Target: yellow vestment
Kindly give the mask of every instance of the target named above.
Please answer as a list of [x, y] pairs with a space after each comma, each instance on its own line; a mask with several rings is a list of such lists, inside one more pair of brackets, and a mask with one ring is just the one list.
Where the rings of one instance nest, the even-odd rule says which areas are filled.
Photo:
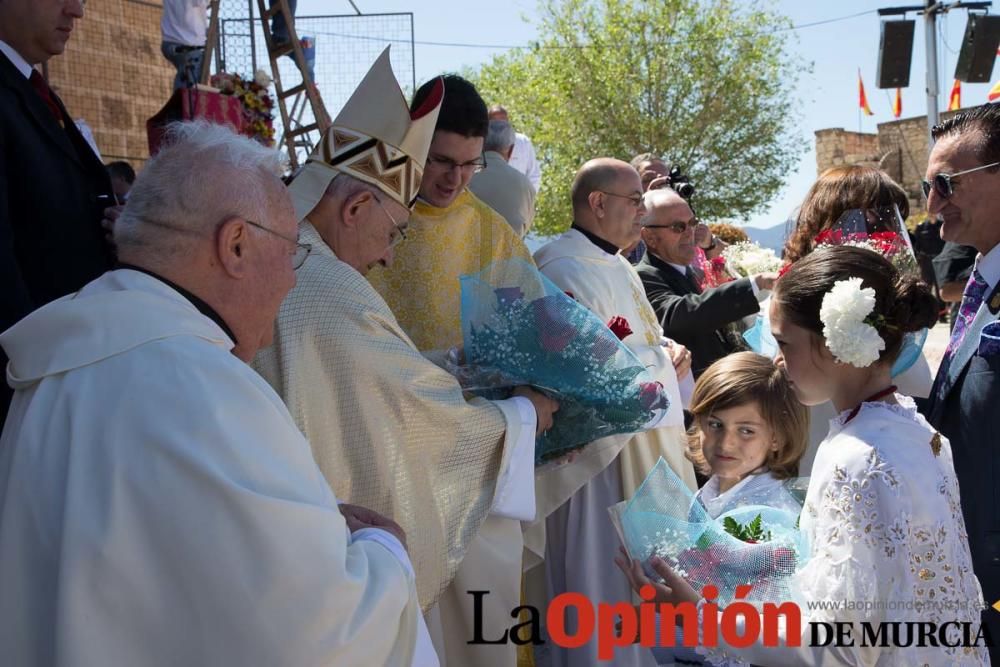
[[444, 349], [461, 345], [462, 337], [460, 322], [460, 276], [477, 273], [493, 262], [515, 258], [533, 262], [525, 245], [501, 216], [466, 189], [446, 208], [437, 208], [419, 200], [415, 206], [406, 232], [408, 240], [398, 246], [391, 268], [377, 267], [367, 276], [378, 292], [383, 296], [402, 327], [421, 351]]

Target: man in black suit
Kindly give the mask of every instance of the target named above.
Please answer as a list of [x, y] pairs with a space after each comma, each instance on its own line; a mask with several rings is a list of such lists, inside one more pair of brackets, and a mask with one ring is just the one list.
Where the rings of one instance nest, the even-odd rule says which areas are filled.
[[644, 196], [647, 213], [642, 220], [641, 236], [646, 246], [646, 253], [636, 267], [644, 286], [647, 297], [659, 318], [666, 336], [688, 347], [692, 355], [692, 370], [696, 377], [717, 359], [742, 348], [741, 340], [732, 325], [743, 317], [759, 312], [758, 292], [773, 286], [777, 274], [762, 274], [738, 280], [703, 291], [698, 287], [690, 267], [695, 255], [694, 231], [697, 221], [687, 202], [671, 189], [649, 190]]
[[[100, 225], [103, 208], [114, 200], [105, 168], [76, 127], [70, 115], [34, 67], [63, 52], [76, 20], [83, 17], [82, 0], [0, 0], [0, 223], [0, 331], [5, 330], [32, 311], [50, 301], [73, 292], [111, 267], [113, 258]], [[11, 394], [6, 382], [0, 382], [0, 425], [5, 417]], [[0, 362], [6, 367], [6, 359], [0, 351]]]
[[[980, 580], [987, 606], [1000, 599], [1000, 320], [1000, 118], [1000, 105], [987, 105], [956, 115], [931, 131], [936, 142], [930, 154], [924, 185], [929, 214], [942, 218], [941, 236], [944, 240], [974, 247], [979, 251], [950, 339], [930, 396], [922, 407], [931, 424], [950, 440], [975, 573]], [[994, 643], [1000, 644], [1000, 613], [987, 607], [983, 617]], [[1000, 665], [1000, 646], [990, 648], [992, 662]]]

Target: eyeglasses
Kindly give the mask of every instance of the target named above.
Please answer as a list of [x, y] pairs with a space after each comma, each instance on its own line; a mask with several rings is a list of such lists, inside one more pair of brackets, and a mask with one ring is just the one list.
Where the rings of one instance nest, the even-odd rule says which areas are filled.
[[635, 208], [644, 208], [644, 201], [642, 195], [636, 194], [630, 195], [626, 195], [600, 190], [597, 191], [610, 196], [617, 197], [629, 200]]
[[388, 211], [379, 199], [379, 198], [373, 195], [374, 199], [393, 225], [398, 234], [390, 238], [389, 248], [394, 248], [399, 244], [407, 239], [404, 226], [403, 228]]
[[288, 237], [258, 223], [244, 218], [249, 225], [269, 233], [281, 239], [294, 244], [296, 248], [292, 258], [292, 267], [294, 271], [300, 268], [311, 251], [311, 245], [299, 243], [297, 238], [295, 239]]
[[677, 234], [681, 234], [690, 229], [694, 229], [699, 224], [697, 220], [693, 220], [686, 222], [678, 222], [667, 224], [649, 224], [643, 225], [643, 228], [653, 228], [655, 229], [660, 228], [669, 229]]
[[484, 156], [468, 162], [459, 163], [449, 158], [435, 155], [429, 155], [426, 161], [427, 166], [433, 166], [442, 171], [450, 171], [456, 168], [465, 173], [478, 173], [486, 168], [486, 162]]
[[1000, 161], [984, 165], [952, 174], [940, 173], [934, 176], [932, 183], [925, 180], [921, 181], [923, 193], [926, 199], [930, 193], [932, 187], [939, 196], [945, 199], [949, 199], [954, 193], [953, 183], [956, 178], [969, 173], [1000, 166]]

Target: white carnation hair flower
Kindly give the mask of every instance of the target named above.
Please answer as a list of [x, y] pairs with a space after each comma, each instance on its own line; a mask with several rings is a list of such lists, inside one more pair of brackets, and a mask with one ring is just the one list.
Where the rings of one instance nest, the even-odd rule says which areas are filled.
[[868, 367], [879, 359], [880, 354], [885, 348], [885, 342], [879, 334], [875, 327], [865, 321], [875, 309], [875, 291], [871, 288], [862, 288], [862, 278], [853, 278], [836, 281], [832, 289], [824, 295], [820, 310], [820, 319], [822, 323], [826, 346], [838, 361], [860, 368]]

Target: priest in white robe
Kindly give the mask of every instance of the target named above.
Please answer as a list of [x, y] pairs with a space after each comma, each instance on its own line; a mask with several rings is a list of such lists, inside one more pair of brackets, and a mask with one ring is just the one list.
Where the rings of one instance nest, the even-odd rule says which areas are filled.
[[[555, 509], [545, 521], [544, 575], [547, 600], [566, 591], [583, 592], [593, 601], [612, 602], [632, 599], [627, 582], [609, 572], [606, 559], [617, 554], [618, 542], [606, 508], [630, 497], [662, 455], [681, 479], [695, 488], [694, 466], [684, 457], [685, 438], [679, 377], [690, 384], [690, 355], [683, 347], [666, 340], [634, 267], [618, 252], [638, 238], [638, 218], [644, 211], [640, 175], [626, 162], [605, 158], [588, 161], [577, 174], [572, 189], [574, 221], [571, 229], [536, 252], [534, 258], [541, 272], [606, 322], [617, 316], [626, 319], [631, 332], [621, 340], [664, 387], [672, 404], [659, 427], [631, 437], [620, 436], [601, 439], [582, 449], [573, 465], [539, 471], [537, 488], [540, 518]], [[545, 651], [552, 666], [593, 665], [597, 660], [596, 640], [572, 651], [549, 645]], [[652, 665], [650, 651], [637, 646], [616, 652], [614, 665]], [[526, 536], [526, 547], [542, 552], [541, 525], [535, 525]], [[532, 576], [533, 601], [540, 587], [537, 571]], [[568, 627], [573, 628], [576, 620], [571, 618]]]
[[[385, 301], [364, 277], [371, 266], [391, 263], [395, 248], [405, 241], [409, 215], [421, 183], [420, 175], [434, 130], [442, 90], [413, 118], [391, 70], [387, 48], [337, 117], [302, 172], [290, 184], [301, 240], [311, 246], [312, 252], [298, 272], [298, 283], [282, 304], [276, 324], [274, 345], [258, 353], [253, 365], [282, 397], [311, 445], [318, 464], [338, 496], [372, 508], [396, 520], [407, 532], [421, 601], [425, 609], [437, 601], [490, 515], [515, 534], [515, 550], [485, 550], [486, 566], [473, 588], [500, 591], [508, 578], [517, 594], [521, 561], [519, 521], [534, 521], [534, 444], [537, 425], [548, 427], [555, 401], [524, 387], [511, 399], [493, 402], [474, 398], [467, 401], [457, 380], [423, 356], [399, 325]], [[450, 614], [447, 632], [463, 643], [473, 637], [472, 597], [462, 589], [459, 596], [470, 605]], [[496, 635], [511, 624], [510, 606], [490, 605], [489, 630]]]
[[363, 507], [340, 506], [315, 463], [310, 448], [276, 393], [245, 363], [270, 340], [279, 303], [295, 282], [294, 268], [309, 251], [297, 242], [294, 211], [279, 177], [279, 155], [221, 126], [195, 123], [174, 126], [174, 143], [148, 162], [114, 231], [121, 265], [73, 294], [43, 307], [0, 335], [0, 343], [9, 357], [7, 380], [16, 391], [0, 444], [0, 632], [4, 665], [434, 665], [438, 661], [420, 636], [419, 602], [401, 528]]

